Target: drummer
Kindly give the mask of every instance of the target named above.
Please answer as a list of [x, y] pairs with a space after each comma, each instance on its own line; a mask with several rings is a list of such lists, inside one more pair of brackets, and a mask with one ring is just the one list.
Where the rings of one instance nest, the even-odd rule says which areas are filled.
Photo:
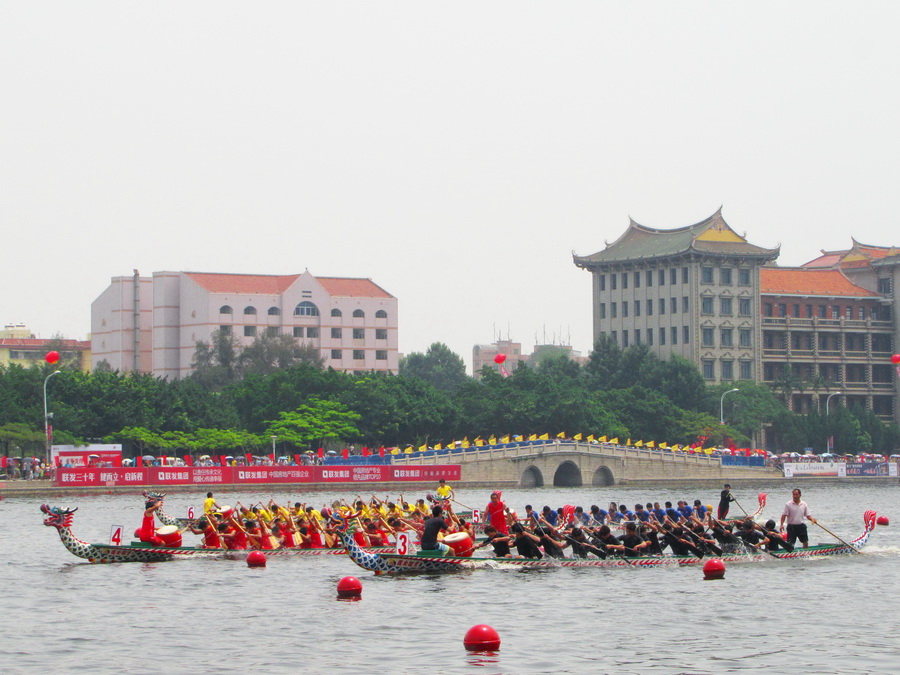
[[212, 492], [208, 492], [205, 500], [204, 501], [204, 514], [209, 514], [222, 509], [217, 503]]
[[438, 541], [439, 533], [448, 531], [448, 526], [442, 515], [443, 511], [441, 506], [435, 505], [432, 509], [432, 517], [425, 521], [420, 547], [422, 551], [434, 551], [443, 556], [454, 556], [455, 554], [451, 548], [442, 542]]

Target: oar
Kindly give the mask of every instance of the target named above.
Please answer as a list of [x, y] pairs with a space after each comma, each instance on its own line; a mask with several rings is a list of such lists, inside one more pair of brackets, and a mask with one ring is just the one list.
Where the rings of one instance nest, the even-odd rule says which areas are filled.
[[466, 505], [454, 499], [449, 499], [449, 501], [451, 501], [461, 506], [470, 511], [476, 510], [472, 507]]
[[860, 555], [863, 553], [858, 550], [850, 544], [832, 532], [827, 528], [821, 525], [817, 520], [813, 522], [826, 532], [843, 544], [849, 548], [855, 553]]

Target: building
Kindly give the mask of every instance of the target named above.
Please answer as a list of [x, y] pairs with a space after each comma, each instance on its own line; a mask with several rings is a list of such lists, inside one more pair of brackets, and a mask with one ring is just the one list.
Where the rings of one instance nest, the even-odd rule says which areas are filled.
[[498, 354], [502, 354], [506, 357], [502, 364], [508, 373], [512, 374], [521, 362], [533, 367], [543, 358], [564, 355], [580, 364], [584, 364], [587, 359], [581, 356], [580, 352], [573, 350], [571, 346], [547, 344], [535, 346], [531, 354], [523, 353], [521, 343], [505, 340], [498, 340], [491, 344], [481, 344], [473, 346], [473, 376], [479, 379], [483, 367], [487, 366], [496, 371], [500, 371], [500, 366], [495, 360]]
[[159, 377], [178, 378], [191, 374], [196, 342], [209, 340], [216, 329], [228, 332], [246, 346], [263, 333], [287, 334], [318, 349], [326, 365], [342, 371], [398, 371], [398, 300], [369, 279], [326, 277], [315, 277], [308, 272], [291, 275], [257, 275], [156, 271], [151, 277], [141, 276], [136, 269], [133, 275], [113, 278], [109, 287], [91, 304], [92, 366], [105, 362], [115, 370], [151, 373]]
[[574, 257], [574, 263], [593, 274], [593, 338], [605, 333], [623, 347], [645, 342], [661, 359], [676, 354], [695, 363], [705, 379], [712, 383], [748, 380], [769, 384], [784, 395], [787, 405], [797, 412], [807, 412], [815, 407], [825, 413], [830, 396], [840, 396], [845, 404], [865, 407], [886, 420], [898, 420], [897, 381], [890, 358], [898, 342], [896, 282], [900, 260], [898, 249], [854, 244], [849, 250], [828, 252], [798, 268], [782, 268], [774, 264], [781, 250], [753, 245], [729, 227], [719, 210], [707, 219], [690, 226], [666, 230], [650, 228], [631, 221], [625, 233], [597, 254]]
[[34, 334], [23, 324], [7, 324], [0, 333], [0, 365], [16, 364], [26, 367], [36, 363], [43, 363], [48, 351], [57, 351], [60, 355], [59, 363], [78, 367], [85, 372], [90, 370], [91, 362], [90, 341], [82, 341], [71, 339], [45, 339], [35, 338]]

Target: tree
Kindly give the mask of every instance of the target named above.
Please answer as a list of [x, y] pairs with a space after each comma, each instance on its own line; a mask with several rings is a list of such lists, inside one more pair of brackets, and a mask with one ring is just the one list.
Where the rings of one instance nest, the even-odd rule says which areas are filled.
[[439, 390], [450, 393], [454, 392], [469, 379], [465, 371], [465, 365], [462, 358], [450, 350], [448, 346], [437, 341], [429, 347], [425, 354], [414, 352], [401, 360], [399, 366], [399, 374], [403, 377], [416, 377], [429, 383]]
[[297, 447], [303, 447], [314, 441], [323, 445], [326, 440], [354, 440], [359, 437], [359, 431], [356, 425], [361, 416], [338, 402], [311, 398], [307, 403], [292, 411], [279, 413], [279, 419], [267, 421], [266, 435], [277, 435], [282, 441], [291, 443]]
[[597, 337], [585, 368], [585, 375], [590, 388], [603, 390], [615, 388], [618, 384], [618, 380], [621, 367], [622, 352], [616, 341], [606, 334], [602, 334]]
[[192, 365], [193, 371], [191, 375], [192, 379], [213, 390], [217, 390], [234, 381], [238, 378], [238, 358], [240, 351], [240, 346], [232, 334], [217, 328], [211, 335], [210, 342], [200, 341], [195, 342], [195, 353]]
[[240, 351], [237, 361], [239, 374], [243, 376], [250, 373], [262, 375], [267, 375], [277, 370], [286, 368], [303, 363], [318, 368], [323, 368], [324, 360], [319, 351], [314, 345], [307, 343], [299, 344], [295, 338], [286, 334], [279, 334], [275, 335], [265, 332], [254, 340], [252, 344]]

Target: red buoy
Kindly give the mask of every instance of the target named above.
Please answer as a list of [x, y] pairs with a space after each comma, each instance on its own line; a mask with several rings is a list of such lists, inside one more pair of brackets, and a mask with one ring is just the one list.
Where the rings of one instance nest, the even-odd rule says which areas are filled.
[[877, 525], [884, 526], [889, 526], [889, 518], [883, 515], [878, 517], [876, 521]]
[[267, 558], [263, 552], [258, 550], [254, 550], [249, 553], [246, 559], [248, 567], [265, 567], [267, 563]]
[[471, 627], [466, 633], [464, 637], [464, 645], [467, 651], [497, 651], [500, 647], [500, 638], [498, 632], [491, 626], [484, 624], [480, 624]]
[[705, 580], [715, 580], [724, 578], [726, 568], [724, 562], [716, 557], [708, 560], [704, 563], [703, 570]]
[[361, 597], [362, 589], [362, 585], [360, 580], [353, 576], [349, 576], [341, 579], [337, 584], [338, 598], [356, 598]]

